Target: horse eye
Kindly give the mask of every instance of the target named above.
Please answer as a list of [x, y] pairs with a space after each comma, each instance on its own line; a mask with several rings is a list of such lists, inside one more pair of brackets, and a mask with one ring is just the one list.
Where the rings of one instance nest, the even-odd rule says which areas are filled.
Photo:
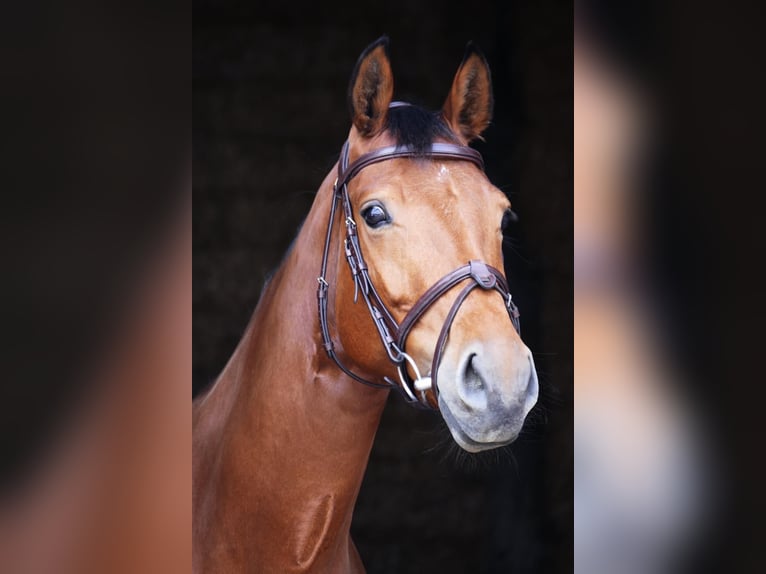
[[390, 221], [389, 216], [384, 207], [379, 204], [372, 204], [362, 210], [361, 214], [368, 226], [372, 228], [377, 228]]
[[516, 213], [512, 209], [508, 208], [504, 213], [501, 223], [501, 230], [504, 234], [508, 230], [511, 225], [518, 222], [518, 217]]

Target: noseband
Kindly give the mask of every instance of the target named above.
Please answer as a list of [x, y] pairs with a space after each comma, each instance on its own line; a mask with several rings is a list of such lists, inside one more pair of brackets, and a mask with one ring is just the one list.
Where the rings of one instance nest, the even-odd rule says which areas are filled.
[[[348, 184], [361, 170], [370, 165], [387, 160], [413, 157], [465, 161], [470, 161], [483, 170], [482, 156], [471, 147], [435, 142], [426, 152], [418, 152], [407, 146], [384, 147], [367, 153], [348, 165], [349, 143], [345, 142], [341, 153], [337, 180], [334, 185], [318, 289], [319, 320], [324, 349], [341, 370], [354, 380], [372, 387], [399, 389], [409, 404], [426, 408], [438, 408], [437, 373], [451, 326], [459, 309], [470, 293], [477, 288], [496, 291], [503, 297], [508, 314], [516, 330], [520, 331], [519, 312], [513, 301], [503, 274], [495, 268], [481, 261], [473, 260], [442, 277], [421, 296], [399, 325], [395, 320], [373, 285], [362, 253], [349, 195]], [[328, 283], [326, 277], [330, 243], [338, 203], [342, 204], [345, 217], [344, 251], [355, 285], [354, 303], [361, 292], [389, 359], [397, 368], [401, 386], [386, 376], [381, 383], [367, 380], [348, 369], [337, 355], [329, 330], [327, 316]], [[437, 341], [433, 357], [430, 377], [422, 377], [412, 357], [405, 352], [407, 338], [417, 322], [438, 299], [455, 286], [468, 281], [458, 295], [445, 319]], [[433, 401], [429, 401], [426, 393], [428, 389], [433, 389]], [[416, 378], [411, 378], [406, 368], [409, 363]]]

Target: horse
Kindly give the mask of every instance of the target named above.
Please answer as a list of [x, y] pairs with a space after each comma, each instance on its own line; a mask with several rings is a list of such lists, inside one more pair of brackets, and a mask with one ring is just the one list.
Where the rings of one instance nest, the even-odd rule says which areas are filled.
[[436, 112], [394, 100], [388, 37], [382, 37], [362, 51], [351, 76], [348, 97], [352, 125], [337, 164], [323, 180], [309, 213], [286, 257], [266, 286], [245, 333], [217, 381], [193, 405], [193, 561], [194, 572], [257, 572], [261, 573], [364, 572], [363, 563], [350, 537], [352, 514], [377, 429], [390, 390], [397, 390], [414, 407], [439, 410], [456, 444], [471, 453], [507, 445], [517, 437], [538, 396], [538, 381], [531, 353], [520, 337], [518, 311], [503, 273], [502, 232], [513, 216], [508, 198], [485, 176], [481, 155], [469, 146], [490, 124], [493, 104], [490, 71], [483, 53], [470, 42], [442, 109]]

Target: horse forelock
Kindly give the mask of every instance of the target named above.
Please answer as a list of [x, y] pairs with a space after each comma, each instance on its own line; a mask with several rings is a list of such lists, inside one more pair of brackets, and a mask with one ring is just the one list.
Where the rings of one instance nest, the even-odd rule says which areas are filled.
[[388, 111], [385, 127], [394, 139], [397, 146], [408, 146], [412, 148], [418, 153], [426, 154], [432, 143], [439, 140], [457, 144], [461, 143], [444, 119], [442, 113], [431, 111], [415, 105], [391, 107]]

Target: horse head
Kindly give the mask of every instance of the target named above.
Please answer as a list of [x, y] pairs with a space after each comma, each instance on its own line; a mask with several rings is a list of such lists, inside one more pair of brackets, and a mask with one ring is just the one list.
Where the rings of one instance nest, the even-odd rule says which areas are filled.
[[[398, 366], [402, 385], [410, 395], [439, 410], [459, 447], [474, 453], [505, 445], [517, 438], [526, 417], [538, 398], [538, 381], [531, 352], [521, 339], [515, 320], [515, 310], [503, 276], [502, 230], [512, 216], [509, 200], [484, 174], [479, 156], [468, 147], [490, 124], [493, 104], [490, 72], [483, 54], [470, 43], [441, 110], [432, 112], [417, 106], [393, 102], [393, 80], [386, 37], [370, 45], [360, 57], [351, 78], [348, 97], [352, 124], [341, 160], [340, 179], [335, 193], [346, 193], [346, 257], [338, 257], [337, 282], [332, 300], [336, 327], [344, 361], [367, 378], [395, 380]], [[389, 332], [394, 342], [383, 352], [381, 344]], [[356, 249], [363, 253], [362, 263], [347, 256]], [[344, 170], [360, 163], [364, 165], [346, 178]], [[374, 154], [386, 153], [385, 162]], [[369, 305], [357, 303], [364, 296]]]

